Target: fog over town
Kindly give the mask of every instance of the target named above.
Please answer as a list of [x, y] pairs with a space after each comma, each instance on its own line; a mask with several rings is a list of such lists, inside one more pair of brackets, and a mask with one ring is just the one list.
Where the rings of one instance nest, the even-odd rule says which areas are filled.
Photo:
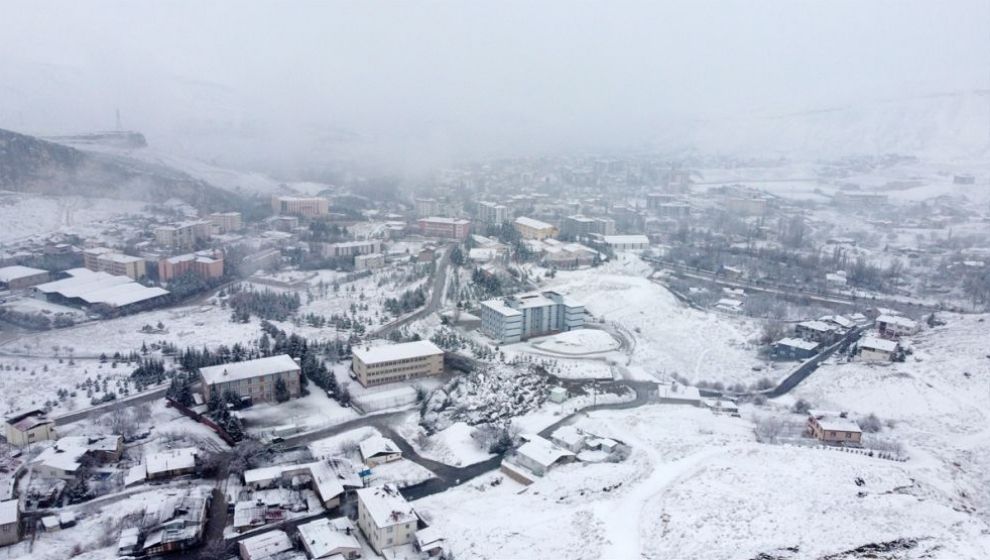
[[990, 3], [975, 0], [893, 1], [423, 2], [0, 0], [0, 518], [0, 559], [465, 560], [565, 559], [896, 560], [990, 559]]

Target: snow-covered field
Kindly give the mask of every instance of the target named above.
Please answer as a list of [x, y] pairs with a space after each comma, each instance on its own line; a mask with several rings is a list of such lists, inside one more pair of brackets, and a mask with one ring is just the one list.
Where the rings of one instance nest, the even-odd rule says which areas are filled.
[[575, 271], [561, 271], [547, 283], [547, 288], [559, 291], [584, 304], [595, 319], [619, 324], [634, 340], [630, 365], [639, 366], [650, 375], [677, 373], [695, 381], [706, 380], [728, 383], [756, 381], [765, 374], [752, 369], [765, 364], [757, 357], [757, 346], [751, 342], [758, 334], [758, 324], [740, 317], [731, 317], [694, 310], [680, 303], [667, 289], [647, 279], [650, 268], [635, 257], [626, 255], [601, 267]]
[[[620, 440], [633, 447], [632, 455], [623, 463], [574, 464], [558, 467], [527, 488], [499, 474], [488, 475], [463, 486], [416, 502], [417, 508], [447, 535], [455, 555], [476, 558], [676, 558], [745, 559], [786, 547], [798, 547], [796, 558], [813, 558], [895, 538], [923, 539], [918, 550], [935, 551], [933, 558], [978, 559], [990, 553], [987, 523], [952, 508], [948, 498], [928, 486], [923, 465], [885, 461], [864, 456], [807, 448], [768, 446], [753, 442], [750, 422], [684, 406], [652, 406], [629, 411], [596, 412], [577, 421], [578, 428]], [[856, 477], [866, 482], [858, 487]], [[490, 485], [498, 477], [502, 484]]]

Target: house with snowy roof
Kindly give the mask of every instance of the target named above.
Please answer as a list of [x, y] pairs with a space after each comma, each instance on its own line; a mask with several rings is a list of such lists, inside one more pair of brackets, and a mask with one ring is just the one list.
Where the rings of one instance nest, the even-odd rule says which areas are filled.
[[823, 413], [810, 413], [808, 420], [808, 432], [817, 439], [825, 443], [834, 444], [860, 446], [862, 439], [862, 430], [857, 423], [842, 416]]
[[398, 460], [402, 458], [402, 452], [392, 440], [384, 437], [379, 434], [374, 435], [360, 442], [359, 447], [362, 458], [366, 465], [373, 467], [381, 464]]
[[415, 511], [400, 493], [396, 486], [389, 484], [387, 485], [370, 487], [357, 490], [358, 506], [358, 525], [373, 549], [379, 554], [389, 548], [413, 543], [418, 525], [418, 517]]

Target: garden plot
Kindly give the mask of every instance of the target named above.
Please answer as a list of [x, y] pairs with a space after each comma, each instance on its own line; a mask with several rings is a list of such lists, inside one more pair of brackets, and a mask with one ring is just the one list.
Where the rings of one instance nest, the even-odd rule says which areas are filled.
[[753, 368], [764, 364], [757, 354], [757, 345], [753, 342], [759, 335], [759, 325], [754, 321], [695, 310], [680, 303], [668, 290], [646, 278], [649, 268], [633, 257], [626, 256], [597, 269], [573, 271], [561, 271], [547, 283], [546, 288], [561, 292], [583, 304], [594, 319], [614, 323], [632, 338], [631, 366], [639, 366], [651, 373], [678, 374], [695, 381], [719, 381], [726, 384], [754, 382], [764, 375]]

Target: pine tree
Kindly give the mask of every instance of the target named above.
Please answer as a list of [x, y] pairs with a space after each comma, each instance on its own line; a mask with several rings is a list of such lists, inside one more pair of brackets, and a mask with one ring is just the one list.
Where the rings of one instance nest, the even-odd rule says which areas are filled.
[[277, 378], [275, 385], [275, 397], [277, 402], [284, 402], [288, 401], [292, 397], [285, 382], [282, 378]]

